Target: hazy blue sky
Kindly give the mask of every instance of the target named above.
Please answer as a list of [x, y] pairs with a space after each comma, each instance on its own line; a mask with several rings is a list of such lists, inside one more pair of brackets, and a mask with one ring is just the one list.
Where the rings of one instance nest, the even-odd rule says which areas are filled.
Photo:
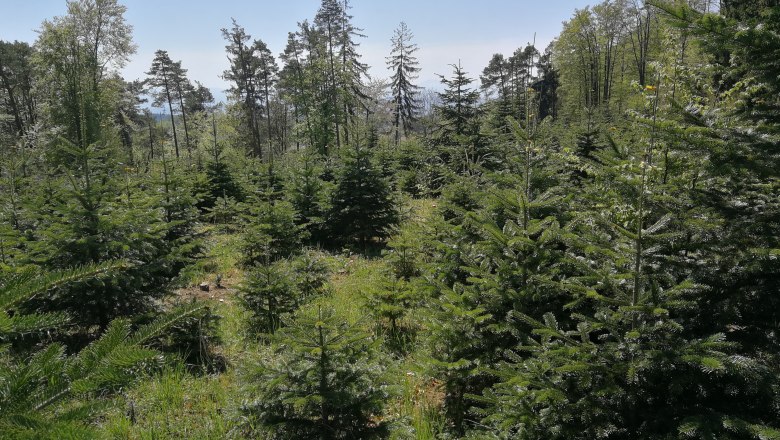
[[[389, 40], [400, 21], [405, 21], [414, 34], [420, 49], [417, 55], [422, 69], [419, 84], [434, 87], [438, 82], [437, 74], [450, 74], [449, 64], [460, 61], [470, 76], [476, 78], [494, 53], [511, 54], [514, 50], [533, 40], [535, 32], [538, 47], [543, 48], [560, 32], [561, 22], [570, 18], [574, 10], [595, 2], [587, 0], [445, 0], [441, 1], [421, 0], [351, 0], [353, 21], [356, 26], [363, 28], [367, 38], [361, 40], [363, 60], [370, 65], [372, 77], [386, 77], [385, 59], [390, 49]], [[219, 76], [227, 65], [220, 28], [229, 27], [233, 16], [255, 38], [261, 38], [277, 54], [283, 50], [288, 32], [296, 30], [297, 22], [313, 18], [321, 0], [253, 1], [225, 0], [216, 1], [194, 0], [120, 0], [127, 8], [126, 19], [134, 28], [134, 38], [138, 51], [123, 72], [127, 80], [143, 77], [150, 64], [155, 50], [166, 49], [174, 60], [181, 60], [191, 77], [218, 91], [227, 87]], [[0, 17], [0, 39], [34, 42], [36, 31], [43, 19], [66, 13], [65, 0], [1, 0], [3, 13]]]

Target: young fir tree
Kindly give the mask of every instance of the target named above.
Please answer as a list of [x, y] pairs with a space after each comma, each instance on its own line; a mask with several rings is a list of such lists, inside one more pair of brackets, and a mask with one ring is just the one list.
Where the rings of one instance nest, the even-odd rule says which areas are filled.
[[405, 325], [401, 322], [411, 307], [416, 302], [417, 292], [412, 284], [402, 279], [394, 278], [382, 281], [378, 287], [372, 292], [368, 302], [368, 308], [376, 318], [379, 328], [387, 334], [391, 347], [403, 348]]
[[[729, 336], [754, 353], [776, 352], [780, 342], [773, 328], [778, 319], [777, 296], [772, 293], [778, 289], [777, 267], [772, 257], [780, 246], [777, 219], [780, 213], [777, 171], [779, 164], [776, 152], [780, 136], [780, 106], [775, 98], [780, 90], [780, 81], [774, 73], [780, 48], [780, 41], [777, 36], [780, 7], [776, 2], [761, 2], [740, 8], [741, 2], [727, 2], [726, 16], [699, 13], [689, 8], [658, 2], [674, 24], [691, 32], [714, 63], [714, 77], [704, 79], [718, 82], [717, 115], [714, 107], [697, 105], [701, 97], [696, 94], [691, 97], [692, 105], [679, 115], [673, 135], [689, 133], [683, 138], [704, 163], [707, 180], [696, 179], [693, 183], [702, 203], [716, 212], [722, 225], [716, 245], [708, 249], [706, 269], [698, 273], [696, 281], [711, 286], [712, 300], [708, 302], [708, 318], [699, 324], [713, 332], [722, 331], [724, 326], [735, 326], [743, 329]], [[724, 56], [729, 62], [720, 63]]]
[[[579, 244], [566, 250], [585, 272], [568, 280], [577, 286], [567, 311], [531, 316], [518, 310], [513, 317], [533, 330], [534, 336], [525, 339], [523, 345], [507, 353], [508, 362], [499, 370], [501, 380], [483, 399], [491, 405], [483, 415], [502, 437], [543, 438], [769, 438], [779, 435], [771, 406], [777, 378], [761, 352], [743, 343], [733, 330], [736, 319], [720, 319], [717, 293], [721, 279], [709, 270], [712, 238], [718, 236], [721, 220], [711, 208], [689, 203], [700, 198], [699, 190], [688, 180], [667, 181], [653, 161], [660, 149], [658, 112], [661, 86], [657, 83], [643, 92], [651, 115], [637, 120], [637, 150], [611, 143], [611, 149], [594, 153], [600, 164], [593, 169], [594, 180], [585, 190], [594, 204], [574, 228]], [[772, 276], [757, 265], [753, 276]], [[745, 286], [752, 296], [761, 291], [753, 286]], [[688, 140], [695, 140], [698, 130], [690, 130]], [[738, 267], [730, 267], [731, 274], [743, 270]], [[565, 317], [570, 324], [558, 322]]]
[[440, 104], [434, 107], [440, 118], [435, 141], [441, 148], [440, 156], [449, 165], [452, 170], [458, 173], [468, 174], [476, 164], [486, 159], [487, 152], [484, 148], [484, 140], [480, 135], [480, 110], [478, 106], [479, 92], [468, 87], [474, 80], [468, 77], [460, 65], [453, 65], [453, 78], [440, 77], [445, 90], [439, 94]]
[[381, 381], [382, 367], [377, 358], [378, 353], [377, 342], [355, 324], [349, 324], [332, 309], [315, 304], [300, 310], [288, 324], [277, 332], [272, 339], [273, 356], [267, 357], [249, 370], [250, 391], [254, 397], [241, 408], [255, 433], [275, 439], [297, 438], [304, 439], [362, 439], [381, 438], [387, 431], [379, 416], [387, 396]]
[[293, 281], [293, 276], [284, 260], [278, 260], [268, 264], [260, 264], [252, 268], [248, 273], [246, 279], [240, 288], [242, 304], [252, 314], [249, 325], [250, 332], [255, 336], [272, 335], [282, 326], [282, 316], [294, 312], [298, 307], [301, 299]]
[[480, 394], [497, 380], [489, 366], [501, 360], [503, 351], [517, 346], [524, 331], [510, 317], [512, 313], [521, 312], [543, 313], [561, 309], [570, 300], [571, 288], [568, 278], [579, 274], [578, 264], [566, 255], [565, 249], [575, 237], [568, 229], [561, 181], [551, 176], [559, 175], [559, 165], [555, 154], [543, 145], [534, 119], [529, 119], [523, 127], [510, 117], [506, 124], [513, 128], [517, 150], [513, 164], [507, 164], [514, 173], [484, 174], [486, 194], [477, 201], [457, 198], [447, 209], [454, 230], [438, 239], [444, 243], [429, 274], [434, 289], [441, 295], [432, 302], [431, 339], [433, 346], [433, 370], [445, 378], [445, 409], [454, 433], [461, 436], [469, 427], [468, 418], [484, 404], [471, 396]]
[[195, 258], [201, 250], [201, 242], [196, 231], [198, 224], [198, 210], [196, 206], [195, 190], [193, 180], [176, 161], [165, 157], [163, 148], [160, 161], [153, 163], [152, 173], [156, 171], [157, 175], [152, 177], [152, 188], [156, 189], [148, 200], [138, 200], [141, 209], [145, 206], [147, 210], [161, 209], [165, 235], [161, 244], [161, 257], [157, 262], [159, 268], [167, 268], [171, 274], [177, 274], [184, 270]]
[[250, 322], [250, 331], [257, 336], [266, 336], [274, 334], [283, 324], [283, 317], [288, 314], [294, 313], [299, 307], [325, 291], [328, 273], [328, 269], [321, 260], [311, 253], [305, 253], [299, 256], [277, 260], [270, 264], [262, 264], [254, 266], [248, 273], [245, 281], [240, 288], [242, 303], [252, 314]]
[[206, 179], [205, 182], [199, 182], [198, 187], [201, 197], [197, 205], [202, 210], [210, 209], [214, 208], [217, 203], [217, 199], [227, 200], [232, 199], [240, 203], [245, 200], [244, 192], [239, 184], [236, 180], [228, 164], [222, 157], [222, 151], [215, 146], [213, 160], [207, 163], [205, 175]]
[[244, 216], [246, 227], [243, 237], [242, 253], [243, 251], [242, 264], [249, 267], [256, 264], [268, 265], [275, 261], [296, 254], [300, 249], [303, 238], [303, 232], [296, 219], [298, 215], [290, 203], [281, 198], [280, 183], [272, 166], [268, 166], [260, 177], [257, 191], [247, 200], [248, 212]]
[[306, 232], [312, 244], [323, 244], [327, 239], [327, 233], [326, 216], [329, 209], [329, 194], [332, 184], [323, 180], [324, 167], [318, 154], [310, 151], [304, 151], [293, 164], [292, 169], [288, 172], [287, 185], [289, 189], [287, 198], [298, 214], [297, 222]]
[[[41, 90], [60, 92], [46, 94], [45, 125], [57, 131], [46, 137], [49, 150], [44, 164], [51, 184], [37, 186], [36, 191], [42, 193], [43, 199], [31, 198], [30, 212], [36, 213], [38, 226], [31, 234], [30, 252], [23, 261], [54, 269], [121, 259], [133, 262], [130, 267], [107, 280], [89, 280], [55, 289], [45, 297], [38, 297], [25, 306], [32, 310], [49, 311], [56, 310], [70, 312], [81, 336], [93, 337], [96, 329], [106, 329], [113, 318], [135, 314], [159, 306], [155, 301], [166, 294], [184, 264], [189, 232], [175, 216], [174, 209], [148, 210], [149, 199], [135, 175], [136, 169], [123, 165], [125, 154], [120, 150], [121, 134], [115, 118], [121, 103], [123, 84], [115, 79], [115, 73], [133, 51], [130, 28], [123, 19], [125, 8], [114, 1], [68, 3], [68, 15], [44, 23], [38, 42]], [[165, 215], [171, 214], [170, 223]]]
[[361, 148], [347, 153], [338, 177], [335, 190], [332, 195], [330, 212], [328, 214], [328, 223], [333, 239], [339, 242], [357, 242], [365, 247], [373, 238], [382, 238], [388, 236], [388, 228], [398, 222], [398, 215], [394, 200], [388, 184], [382, 177], [379, 169], [371, 162], [372, 156], [369, 149]]
[[60, 313], [50, 314], [26, 314], [21, 312], [24, 303], [51, 290], [76, 281], [83, 282], [88, 278], [103, 277], [124, 268], [124, 264], [112, 263], [46, 273], [28, 269], [7, 277], [0, 277], [0, 382], [3, 391], [0, 395], [0, 429], [7, 438], [28, 439], [94, 438], [99, 435], [91, 421], [100, 405], [99, 400], [130, 384], [141, 375], [160, 363], [161, 353], [147, 348], [152, 339], [159, 336], [172, 325], [202, 310], [203, 304], [196, 304], [177, 309], [149, 324], [132, 331], [130, 323], [125, 320], [115, 320], [101, 337], [75, 354], [66, 354], [66, 347], [57, 343], [46, 345], [33, 353], [11, 353], [6, 345], [20, 337], [42, 336], [46, 331], [65, 325], [68, 317]]
[[420, 87], [413, 83], [419, 71], [417, 58], [413, 55], [418, 51], [417, 45], [411, 42], [413, 35], [404, 21], [397, 27], [391, 40], [392, 47], [391, 54], [387, 59], [387, 68], [393, 72], [391, 77], [392, 103], [392, 121], [394, 133], [395, 145], [399, 145], [402, 130], [404, 136], [408, 136], [420, 107], [417, 97]]

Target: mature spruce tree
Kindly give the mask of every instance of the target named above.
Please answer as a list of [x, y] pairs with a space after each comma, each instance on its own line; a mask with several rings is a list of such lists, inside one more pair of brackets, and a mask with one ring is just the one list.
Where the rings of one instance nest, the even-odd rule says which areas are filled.
[[[319, 41], [311, 41], [320, 46], [317, 54], [325, 76], [324, 81], [323, 105], [326, 105], [320, 115], [328, 130], [332, 130], [335, 137], [335, 147], [340, 149], [342, 141], [341, 134], [345, 117], [339, 96], [339, 88], [341, 84], [338, 74], [341, 70], [338, 49], [339, 42], [342, 37], [343, 17], [344, 12], [339, 0], [323, 0], [314, 20], [314, 26], [313, 30], [319, 38]], [[314, 54], [310, 49], [310, 56]]]
[[290, 32], [284, 52], [280, 56], [283, 66], [279, 74], [279, 83], [280, 93], [284, 100], [292, 104], [293, 108], [293, 135], [295, 139], [296, 149], [299, 149], [302, 141], [308, 141], [308, 145], [315, 146], [310, 115], [310, 103], [312, 99], [312, 90], [306, 85], [308, 84], [304, 75], [306, 64], [304, 57], [304, 44], [299, 33]]
[[420, 87], [413, 83], [419, 71], [417, 59], [414, 55], [418, 49], [417, 45], [411, 42], [413, 35], [407, 26], [405, 22], [401, 22], [398, 28], [394, 31], [394, 35], [391, 39], [391, 54], [387, 59], [387, 68], [393, 72], [391, 77], [392, 103], [392, 119], [395, 143], [398, 147], [402, 129], [404, 136], [408, 136], [420, 108], [417, 97]]

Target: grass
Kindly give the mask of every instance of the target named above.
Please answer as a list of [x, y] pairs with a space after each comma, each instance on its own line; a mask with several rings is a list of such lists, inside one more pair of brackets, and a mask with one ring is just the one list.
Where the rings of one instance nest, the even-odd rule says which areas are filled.
[[[254, 359], [267, 354], [267, 349], [262, 345], [245, 337], [248, 312], [237, 303], [235, 287], [242, 281], [243, 273], [238, 264], [240, 252], [240, 235], [210, 224], [204, 227], [205, 255], [189, 275], [189, 286], [205, 281], [213, 283], [218, 273], [222, 276], [223, 289], [214, 289], [206, 295], [191, 287], [182, 289], [179, 293], [182, 297], [206, 298], [214, 304], [214, 311], [222, 317], [218, 329], [222, 342], [218, 352], [227, 360], [227, 369], [223, 373], [210, 375], [192, 375], [180, 367], [170, 367], [160, 375], [138, 384], [110, 402], [99, 423], [103, 439], [219, 439], [242, 438], [238, 409], [246, 391], [242, 387], [240, 369]], [[385, 418], [398, 428], [392, 438], [435, 439], [443, 433], [444, 421], [441, 410], [442, 395], [438, 381], [426, 376], [421, 359], [425, 359], [426, 348], [415, 342], [401, 355], [388, 350], [388, 387], [396, 391], [386, 406]], [[317, 251], [316, 255], [331, 269], [328, 294], [313, 300], [332, 307], [348, 322], [358, 324], [382, 337], [385, 330], [376, 324], [368, 308], [370, 297], [389, 275], [388, 263], [384, 259], [348, 253], [339, 254]], [[435, 212], [435, 202], [430, 200], [407, 200], [404, 225], [423, 225]], [[420, 326], [422, 311], [412, 309], [405, 319], [410, 326]]]
[[[133, 440], [190, 438], [195, 439], [218, 439], [237, 438], [239, 434], [235, 412], [241, 394], [235, 366], [240, 363], [251, 347], [243, 336], [247, 313], [235, 302], [235, 286], [240, 282], [243, 275], [237, 264], [239, 253], [240, 237], [217, 226], [208, 225], [203, 227], [205, 255], [187, 275], [185, 282], [189, 286], [205, 281], [213, 285], [217, 275], [221, 275], [224, 288], [212, 290], [206, 300], [212, 304], [215, 313], [221, 317], [218, 330], [222, 343], [218, 350], [228, 363], [227, 369], [223, 373], [210, 375], [193, 375], [185, 371], [183, 367], [169, 367], [160, 375], [140, 383], [110, 403], [109, 408], [100, 421], [100, 427], [104, 438]], [[195, 288], [185, 287], [179, 291], [179, 297], [203, 299], [202, 292]]]
[[183, 278], [186, 285], [195, 285], [201, 282], [214, 282], [217, 275], [221, 276], [225, 282], [240, 280], [242, 274], [238, 264], [241, 240], [239, 235], [228, 230], [222, 225], [203, 225], [199, 231], [204, 236], [203, 243], [205, 249], [203, 257], [186, 272]]
[[105, 439], [175, 439], [179, 438], [218, 439], [235, 438], [236, 431], [233, 417], [227, 416], [236, 392], [236, 383], [234, 375], [231, 371], [218, 375], [206, 376], [194, 376], [177, 367], [171, 367], [160, 375], [144, 382], [126, 394], [125, 398], [117, 400], [101, 425]]

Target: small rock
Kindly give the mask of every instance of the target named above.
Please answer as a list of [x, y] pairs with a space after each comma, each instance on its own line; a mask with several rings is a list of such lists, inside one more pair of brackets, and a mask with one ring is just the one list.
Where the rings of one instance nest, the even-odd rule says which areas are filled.
[[210, 289], [209, 283], [205, 282], [204, 282], [199, 285], [200, 290], [203, 291], [208, 292]]

